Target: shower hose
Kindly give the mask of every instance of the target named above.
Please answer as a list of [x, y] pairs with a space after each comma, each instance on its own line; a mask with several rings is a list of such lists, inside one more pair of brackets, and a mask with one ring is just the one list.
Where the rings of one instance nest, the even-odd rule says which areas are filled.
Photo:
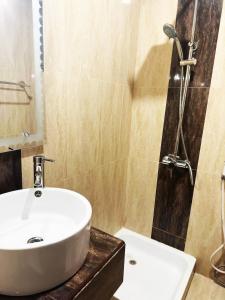
[[225, 197], [224, 193], [225, 185], [225, 168], [224, 166], [223, 176], [222, 174], [221, 181], [221, 212], [222, 226], [223, 240], [223, 244], [215, 250], [212, 254], [210, 258], [210, 262], [213, 269], [219, 273], [224, 274], [225, 274], [225, 271], [222, 270], [217, 267], [213, 261], [213, 260], [217, 253], [223, 249], [225, 250]]

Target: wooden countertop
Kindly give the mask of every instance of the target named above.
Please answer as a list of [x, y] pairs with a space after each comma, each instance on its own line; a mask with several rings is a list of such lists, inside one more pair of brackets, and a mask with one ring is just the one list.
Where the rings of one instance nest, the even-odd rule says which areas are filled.
[[123, 281], [123, 274], [124, 262], [125, 246], [124, 242], [112, 236], [92, 227], [91, 231], [90, 248], [85, 262], [81, 269], [68, 281], [60, 286], [50, 291], [41, 294], [23, 297], [14, 297], [0, 296], [0, 300], [7, 300], [13, 299], [22, 300], [98, 300], [110, 300], [115, 292]]

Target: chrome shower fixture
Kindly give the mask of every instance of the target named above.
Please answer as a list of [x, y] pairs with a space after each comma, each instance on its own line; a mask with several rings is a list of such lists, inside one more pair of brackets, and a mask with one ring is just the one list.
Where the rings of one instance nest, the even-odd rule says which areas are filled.
[[164, 23], [163, 29], [164, 33], [169, 37], [170, 40], [171, 38], [175, 40], [179, 56], [180, 60], [183, 61], [183, 53], [181, 44], [174, 26], [170, 24], [166, 23], [165, 25]]
[[163, 29], [164, 33], [170, 38], [174, 38], [173, 39], [177, 38], [177, 34], [174, 26], [170, 24], [166, 23], [165, 25], [164, 23]]
[[178, 156], [173, 155], [175, 154], [168, 154], [168, 155], [163, 157], [162, 162], [162, 164], [172, 167], [182, 168], [184, 169], [188, 169], [190, 178], [191, 185], [194, 185], [193, 171], [192, 170], [190, 162], [187, 160], [183, 160]]
[[[198, 0], [195, 0], [195, 4], [190, 42], [188, 44], [189, 50], [187, 59], [184, 58], [182, 47], [175, 28], [172, 24], [164, 24], [163, 29], [164, 33], [171, 39], [171, 37], [175, 41], [180, 61], [179, 66], [180, 64], [181, 69], [180, 74], [180, 84], [179, 107], [179, 117], [176, 138], [174, 149], [173, 153], [167, 155], [162, 158], [162, 163], [170, 167], [175, 168], [173, 167], [188, 169], [191, 185], [194, 185], [193, 173], [191, 165], [186, 148], [183, 130], [183, 121], [185, 106], [187, 98], [187, 93], [190, 82], [191, 66], [195, 66], [197, 64], [197, 60], [192, 56], [198, 47], [198, 42], [194, 42], [196, 23], [198, 3]], [[185, 158], [181, 159], [178, 153], [180, 142], [181, 142]], [[171, 177], [173, 171], [171, 168]], [[184, 72], [184, 68], [186, 68], [186, 72]]]

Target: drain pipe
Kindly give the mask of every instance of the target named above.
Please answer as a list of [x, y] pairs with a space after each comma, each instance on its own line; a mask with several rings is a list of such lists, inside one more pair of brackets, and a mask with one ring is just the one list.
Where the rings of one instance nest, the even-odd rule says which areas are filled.
[[225, 166], [224, 164], [223, 174], [222, 172], [221, 181], [221, 216], [222, 224], [223, 240], [223, 244], [215, 250], [212, 254], [210, 258], [210, 262], [215, 274], [215, 280], [220, 284], [224, 286], [225, 286], [225, 281], [223, 282], [217, 278], [219, 274], [221, 274], [225, 275], [225, 265], [217, 266], [215, 264], [213, 260], [217, 253], [222, 250], [225, 250], [225, 196], [224, 192], [225, 194], [224, 188], [225, 190]]

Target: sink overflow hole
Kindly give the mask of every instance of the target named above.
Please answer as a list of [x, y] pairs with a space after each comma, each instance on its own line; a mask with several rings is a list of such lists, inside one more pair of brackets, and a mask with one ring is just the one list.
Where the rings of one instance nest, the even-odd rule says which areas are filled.
[[44, 241], [43, 238], [39, 237], [33, 237], [29, 239], [28, 239], [27, 243], [29, 244], [30, 243], [35, 243], [39, 242]]
[[137, 263], [136, 260], [131, 260], [130, 259], [129, 264], [134, 265], [138, 264]]
[[35, 191], [34, 195], [36, 195], [34, 196], [38, 198], [42, 196], [42, 191], [38, 190], [36, 191]]

